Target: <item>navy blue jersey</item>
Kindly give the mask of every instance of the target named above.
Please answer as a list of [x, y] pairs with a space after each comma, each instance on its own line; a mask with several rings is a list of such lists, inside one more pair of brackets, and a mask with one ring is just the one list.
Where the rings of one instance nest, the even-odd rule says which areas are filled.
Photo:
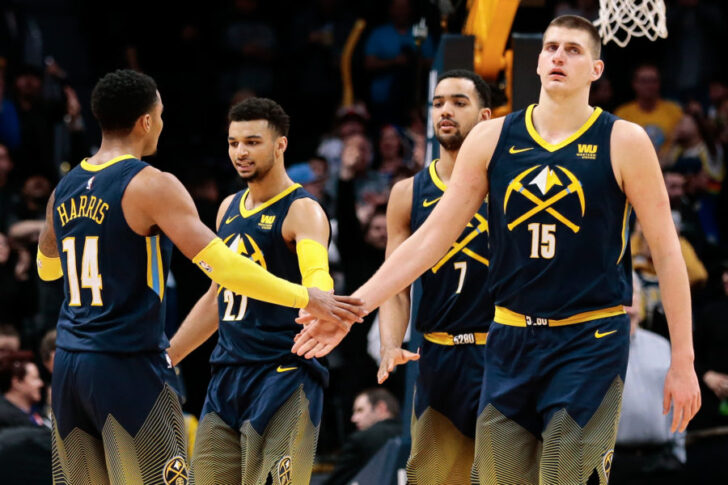
[[[434, 267], [422, 274], [413, 284], [412, 320], [419, 332], [446, 332], [456, 334], [468, 332], [486, 332], [493, 315], [493, 303], [488, 291], [486, 280], [488, 276], [488, 237], [487, 204], [484, 202], [459, 239]], [[435, 167], [437, 161], [433, 161], [428, 168], [414, 175], [411, 220], [410, 225], [413, 232], [422, 225], [444, 193], [446, 186], [438, 176]]]
[[628, 232], [630, 207], [614, 176], [610, 154], [610, 137], [616, 117], [597, 108], [581, 129], [556, 146], [547, 142], [536, 132], [532, 122], [533, 107], [507, 115], [489, 169], [490, 201], [489, 214], [491, 250], [490, 289], [496, 305], [518, 313], [553, 319], [565, 318], [579, 313], [631, 303], [631, 263]]
[[136, 234], [128, 225], [124, 216], [121, 203], [124, 192], [131, 179], [148, 164], [125, 154], [101, 165], [93, 165], [83, 161], [63, 178], [56, 188], [53, 211], [53, 222], [64, 274], [65, 299], [59, 315], [57, 345], [66, 350], [128, 353], [161, 350], [168, 348], [168, 341], [164, 333], [164, 291], [171, 253], [171, 242], [162, 234], [146, 237]]
[[[284, 362], [298, 359], [291, 351], [294, 336], [302, 329], [294, 320], [298, 315], [298, 309], [280, 306], [248, 298], [222, 287], [218, 294], [219, 324], [219, 336], [218, 343], [211, 356], [211, 364], [232, 364]], [[301, 278], [297, 255], [287, 244], [282, 235], [282, 226], [291, 205], [298, 198], [314, 198], [298, 184], [294, 184], [276, 196], [252, 210], [246, 210], [245, 205], [248, 190], [235, 194], [220, 223], [217, 235], [236, 253], [247, 256], [273, 274], [289, 281], [300, 284]], [[316, 360], [299, 359], [320, 371], [324, 368]]]

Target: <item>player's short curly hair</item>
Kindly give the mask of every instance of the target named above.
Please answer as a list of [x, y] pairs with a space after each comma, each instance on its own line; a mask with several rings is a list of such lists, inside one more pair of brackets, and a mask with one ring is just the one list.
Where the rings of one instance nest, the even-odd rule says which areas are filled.
[[228, 123], [244, 121], [263, 120], [267, 120], [269, 126], [276, 131], [279, 136], [287, 136], [289, 131], [290, 123], [290, 118], [279, 104], [270, 99], [264, 98], [252, 97], [234, 105], [230, 110], [228, 114]]
[[123, 69], [108, 73], [99, 80], [92, 92], [91, 101], [92, 111], [101, 128], [102, 132], [128, 134], [133, 129], [134, 125], [139, 117], [151, 111], [157, 100], [157, 84], [150, 76], [128, 69]]
[[491, 90], [487, 83], [477, 74], [475, 72], [465, 69], [453, 69], [442, 73], [437, 80], [438, 85], [442, 80], [449, 78], [460, 78], [472, 80], [478, 95], [481, 108], [492, 108], [492, 101]]

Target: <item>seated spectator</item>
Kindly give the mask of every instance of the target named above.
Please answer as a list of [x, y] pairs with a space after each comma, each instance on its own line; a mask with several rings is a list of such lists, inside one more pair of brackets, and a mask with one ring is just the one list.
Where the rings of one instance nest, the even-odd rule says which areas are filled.
[[15, 352], [4, 356], [0, 361], [0, 405], [0, 430], [16, 426], [42, 426], [46, 425], [40, 414], [36, 412], [34, 408], [41, 400], [41, 390], [44, 384], [39, 375], [38, 369], [32, 361], [32, 352]]
[[434, 45], [430, 37], [425, 38], [419, 47], [413, 34], [413, 16], [411, 0], [390, 0], [388, 10], [388, 22], [372, 30], [366, 41], [364, 50], [365, 58], [364, 66], [371, 76], [370, 97], [372, 110], [377, 120], [388, 122], [405, 122], [404, 116], [418, 100], [413, 99], [413, 93], [418, 90], [412, 85], [423, 81], [416, 77], [419, 72], [418, 63], [428, 64], [434, 55]]
[[356, 425], [358, 430], [349, 437], [343, 446], [334, 470], [324, 485], [345, 485], [356, 475], [388, 440], [399, 435], [402, 430], [402, 425], [398, 419], [399, 415], [399, 404], [394, 396], [384, 388], [371, 388], [360, 393], [355, 399], [351, 421]]
[[632, 80], [632, 87], [636, 96], [635, 100], [619, 106], [615, 111], [615, 115], [626, 120], [634, 122], [642, 126], [649, 135], [658, 154], [663, 155], [671, 144], [673, 131], [682, 117], [682, 108], [676, 103], [662, 99], [660, 93], [660, 73], [657, 67], [651, 64], [641, 64], [634, 72]]
[[690, 113], [684, 115], [676, 126], [674, 132], [674, 143], [663, 163], [664, 167], [671, 167], [685, 160], [696, 159], [700, 161], [700, 167], [708, 178], [707, 190], [711, 193], [716, 194], [720, 191], [722, 181], [725, 175], [725, 168], [724, 164], [725, 158], [722, 145], [716, 142], [707, 121], [700, 114]]
[[728, 326], [725, 319], [728, 314], [728, 260], [722, 262], [718, 295], [710, 302], [703, 307], [695, 321], [695, 364], [701, 390], [702, 407], [689, 425], [688, 446], [688, 467], [692, 483], [702, 483], [709, 484], [728, 483], [728, 470], [725, 465], [725, 459], [728, 455], [728, 359], [725, 354], [728, 347]]
[[684, 484], [684, 469], [685, 455], [684, 434], [671, 434], [672, 414], [663, 415], [663, 391], [665, 378], [670, 365], [670, 345], [668, 340], [661, 336], [638, 327], [644, 316], [640, 283], [635, 274], [633, 278], [633, 304], [625, 309], [630, 318], [630, 337], [629, 358], [623, 392], [621, 415], [610, 476], [610, 485], [635, 485], [647, 483]]
[[17, 202], [17, 190], [13, 183], [11, 176], [14, 166], [14, 164], [7, 147], [0, 142], [0, 232], [7, 231], [12, 211]]
[[6, 355], [14, 353], [20, 350], [21, 341], [20, 340], [20, 336], [17, 330], [11, 325], [7, 323], [0, 323], [0, 359]]

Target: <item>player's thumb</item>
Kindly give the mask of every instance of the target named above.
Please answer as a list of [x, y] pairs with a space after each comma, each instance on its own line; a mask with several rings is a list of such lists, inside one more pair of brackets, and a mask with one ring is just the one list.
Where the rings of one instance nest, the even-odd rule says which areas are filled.
[[415, 353], [405, 350], [403, 352], [404, 358], [405, 356], [406, 361], [412, 361], [419, 360], [420, 356], [418, 353]]

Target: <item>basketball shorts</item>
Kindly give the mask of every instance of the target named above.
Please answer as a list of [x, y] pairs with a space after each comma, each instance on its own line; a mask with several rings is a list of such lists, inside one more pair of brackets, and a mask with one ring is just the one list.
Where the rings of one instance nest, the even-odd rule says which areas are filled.
[[485, 380], [476, 430], [473, 483], [514, 485], [519, 484], [548, 485], [607, 484], [620, 413], [622, 392], [628, 357], [630, 324], [626, 314], [566, 326], [519, 327], [493, 323], [490, 328], [486, 358]]
[[323, 389], [321, 383], [306, 366], [295, 362], [288, 365], [265, 364], [247, 365], [224, 365], [214, 366], [197, 434], [192, 462], [192, 475], [196, 484], [203, 485], [210, 484], [281, 485], [309, 483], [311, 475], [323, 405]]
[[53, 484], [84, 485], [115, 484], [184, 485], [188, 483], [188, 469], [185, 427], [178, 391], [177, 377], [164, 352], [156, 352], [133, 354], [115, 354], [67, 351], [58, 348], [55, 355], [52, 388], [53, 433], [52, 439], [53, 471]]
[[468, 344], [464, 345], [441, 345], [425, 340], [421, 348], [421, 356], [419, 362], [419, 372], [416, 383], [411, 428], [412, 442], [411, 453], [407, 463], [407, 477], [410, 484], [468, 483], [473, 462], [475, 429], [484, 370], [485, 345]]

